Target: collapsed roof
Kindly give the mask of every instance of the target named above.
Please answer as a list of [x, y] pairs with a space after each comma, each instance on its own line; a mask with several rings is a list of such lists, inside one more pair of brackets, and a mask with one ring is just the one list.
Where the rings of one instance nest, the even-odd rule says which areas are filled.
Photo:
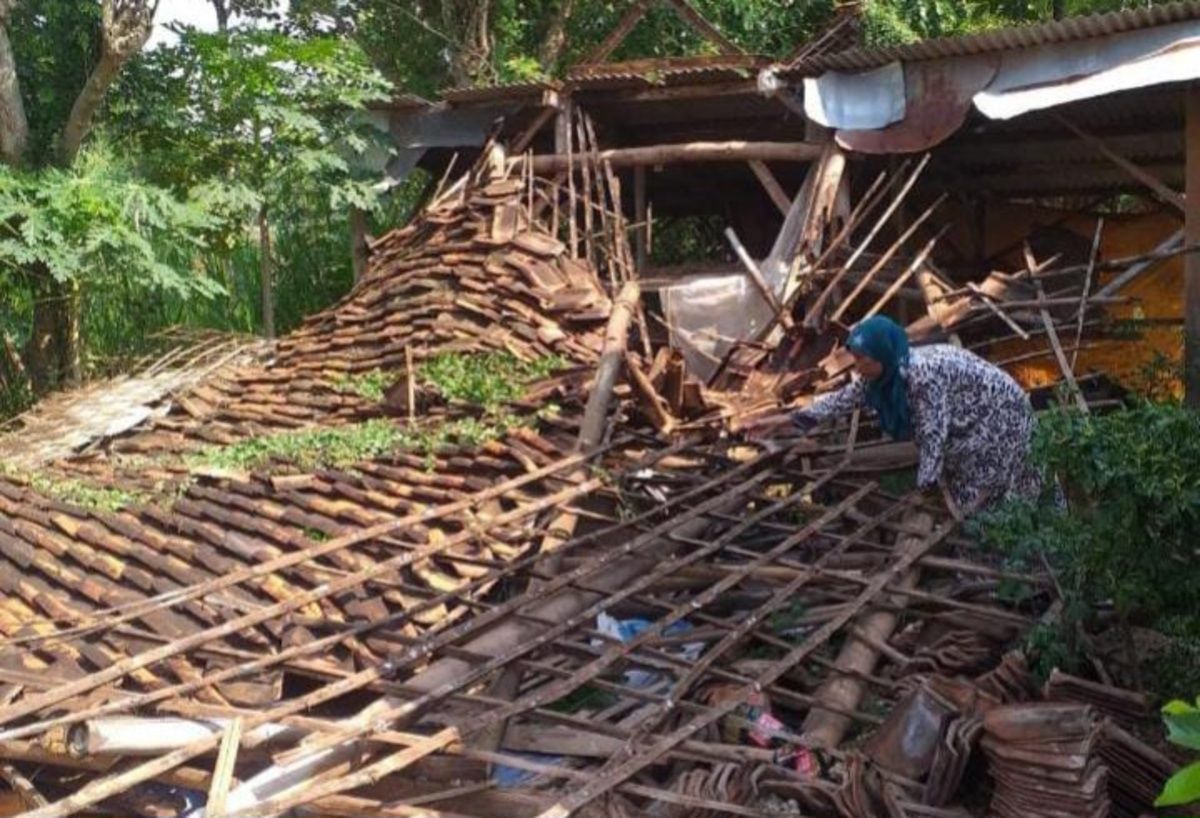
[[[911, 445], [885, 442], [869, 417], [859, 415], [783, 446], [744, 443], [737, 430], [749, 414], [840, 386], [847, 376], [844, 328], [869, 313], [907, 314], [912, 338], [957, 343], [995, 359], [1047, 358], [1080, 411], [1106, 400], [1071, 365], [1084, 340], [1129, 334], [1111, 321], [1129, 282], [1189, 249], [1179, 239], [1122, 259], [1099, 254], [1100, 228], [1079, 261], [1020, 246], [1021, 264], [960, 281], [934, 262], [945, 229], [939, 203], [916, 198], [934, 163], [926, 158], [851, 176], [847, 154], [830, 138], [805, 146], [794, 196], [766, 169], [779, 226], [754, 240], [729, 234], [736, 261], [717, 274], [655, 282], [645, 261], [648, 215], [636, 205], [632, 224], [615, 157], [603, 152], [589, 111], [575, 110], [560, 125], [561, 150], [523, 155], [537, 129], [524, 122], [507, 153], [490, 140], [465, 176], [443, 182], [411, 224], [372, 242], [367, 273], [347, 297], [274, 345], [216, 342], [167, 358], [140, 376], [55, 399], [0, 442], [9, 473], [0, 480], [0, 756], [13, 763], [2, 772], [39, 818], [97, 809], [139, 814], [532, 816], [669, 815], [955, 816], [972, 814], [1141, 815], [1171, 766], [1145, 741], [1146, 698], [1120, 688], [1120, 663], [1096, 647], [1097, 681], [1056, 674], [1039, 686], [1018, 647], [1030, 628], [1057, 615], [1053, 576], [1005, 570], [946, 509], [910, 491]], [[1001, 582], [1026, 588], [1020, 604], [999, 593]], [[456, 387], [485, 379], [494, 393]]]

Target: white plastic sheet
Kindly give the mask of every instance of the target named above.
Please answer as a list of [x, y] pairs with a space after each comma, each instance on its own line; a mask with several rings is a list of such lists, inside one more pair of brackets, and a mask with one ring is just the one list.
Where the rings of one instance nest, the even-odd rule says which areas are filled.
[[681, 352], [688, 370], [707, 382], [735, 342], [753, 336], [774, 317], [770, 306], [746, 275], [722, 275], [699, 278], [665, 288], [661, 292], [665, 314], [671, 331], [671, 344]]
[[904, 69], [900, 63], [894, 62], [875, 70], [859, 73], [826, 72], [819, 77], [804, 79], [804, 102], [806, 117], [828, 128], [855, 130], [883, 128], [904, 118], [906, 103]]

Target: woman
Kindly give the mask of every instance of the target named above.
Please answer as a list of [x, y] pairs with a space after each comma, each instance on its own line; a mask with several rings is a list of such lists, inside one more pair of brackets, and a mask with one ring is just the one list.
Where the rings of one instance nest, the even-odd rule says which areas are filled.
[[[918, 486], [926, 491], [942, 486], [957, 516], [1012, 496], [1035, 497], [1042, 488], [1038, 472], [1028, 463], [1034, 418], [1027, 394], [1007, 373], [969, 352], [950, 345], [933, 345], [910, 350], [906, 333], [898, 324], [885, 317], [872, 317], [853, 328], [846, 345], [854, 357], [856, 374], [850, 384], [787, 416], [804, 433], [824, 419], [849, 413], [865, 405], [875, 412], [884, 431], [895, 440], [914, 440], [919, 450]], [[753, 424], [756, 437], [765, 428], [782, 423], [779, 416]]]

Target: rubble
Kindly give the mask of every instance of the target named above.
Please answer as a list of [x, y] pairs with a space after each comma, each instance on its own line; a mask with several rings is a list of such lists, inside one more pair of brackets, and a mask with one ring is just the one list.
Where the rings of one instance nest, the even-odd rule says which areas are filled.
[[[492, 141], [468, 173], [439, 190], [412, 223], [372, 242], [367, 273], [347, 297], [265, 351], [171, 370], [173, 385], [130, 396], [132, 424], [79, 427], [67, 450], [40, 447], [25, 468], [0, 479], [0, 755], [15, 767], [39, 767], [30, 815], [51, 818], [106, 807], [197, 814], [201, 792], [231, 815], [635, 816], [802, 815], [818, 818], [985, 815], [1134, 816], [1145, 812], [1170, 764], [1136, 733], [1148, 713], [1143, 696], [1058, 672], [1039, 686], [1018, 646], [1054, 603], [1052, 577], [1003, 571], [947, 510], [888, 478], [916, 461], [912, 444], [887, 442], [866, 416], [823, 427], [807, 439], [756, 445], [739, 436], [745, 419], [844, 384], [849, 364], [840, 342], [851, 322], [906, 301], [912, 338], [957, 343], [992, 358], [1017, 341], [1054, 360], [1061, 384], [1081, 410], [1095, 409], [1066, 350], [1122, 296], [1090, 286], [1096, 258], [1080, 269], [1029, 253], [1022, 268], [955, 283], [937, 269], [942, 239], [939, 202], [893, 231], [929, 160], [910, 161], [852, 189], [846, 155], [830, 141], [816, 153], [765, 257], [739, 252], [744, 334], [701, 345], [685, 341], [669, 307], [654, 312], [637, 267], [616, 173], [585, 112], [567, 116], [553, 160], [508, 155]], [[499, 406], [448, 397], [427, 381], [425, 367], [440, 356], [558, 362]], [[282, 438], [347, 445], [336, 463], [264, 443]], [[104, 509], [54, 490], [64, 482], [126, 494]], [[220, 468], [205, 458], [238, 446], [259, 454]], [[26, 430], [57, 428], [65, 414], [50, 410], [26, 418]], [[996, 592], [1002, 580], [1030, 588], [1020, 607]], [[355, 448], [342, 435], [380, 435]], [[1117, 278], [1146, 261], [1130, 257]], [[20, 431], [0, 451], [19, 449]]]

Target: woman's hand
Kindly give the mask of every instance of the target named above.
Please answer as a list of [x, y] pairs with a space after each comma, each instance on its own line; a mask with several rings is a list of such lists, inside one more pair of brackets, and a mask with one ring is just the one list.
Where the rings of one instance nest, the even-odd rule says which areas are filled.
[[761, 442], [777, 435], [780, 427], [789, 422], [787, 415], [773, 414], [750, 420], [742, 426], [742, 432], [747, 440], [753, 442]]
[[965, 518], [963, 511], [959, 506], [947, 488], [940, 482], [921, 487], [921, 498], [923, 502], [935, 504], [943, 503], [949, 512], [957, 521], [962, 522]]
[[953, 517], [960, 523], [964, 521], [965, 517], [964, 513], [945, 486], [941, 486], [941, 493], [947, 508]]

